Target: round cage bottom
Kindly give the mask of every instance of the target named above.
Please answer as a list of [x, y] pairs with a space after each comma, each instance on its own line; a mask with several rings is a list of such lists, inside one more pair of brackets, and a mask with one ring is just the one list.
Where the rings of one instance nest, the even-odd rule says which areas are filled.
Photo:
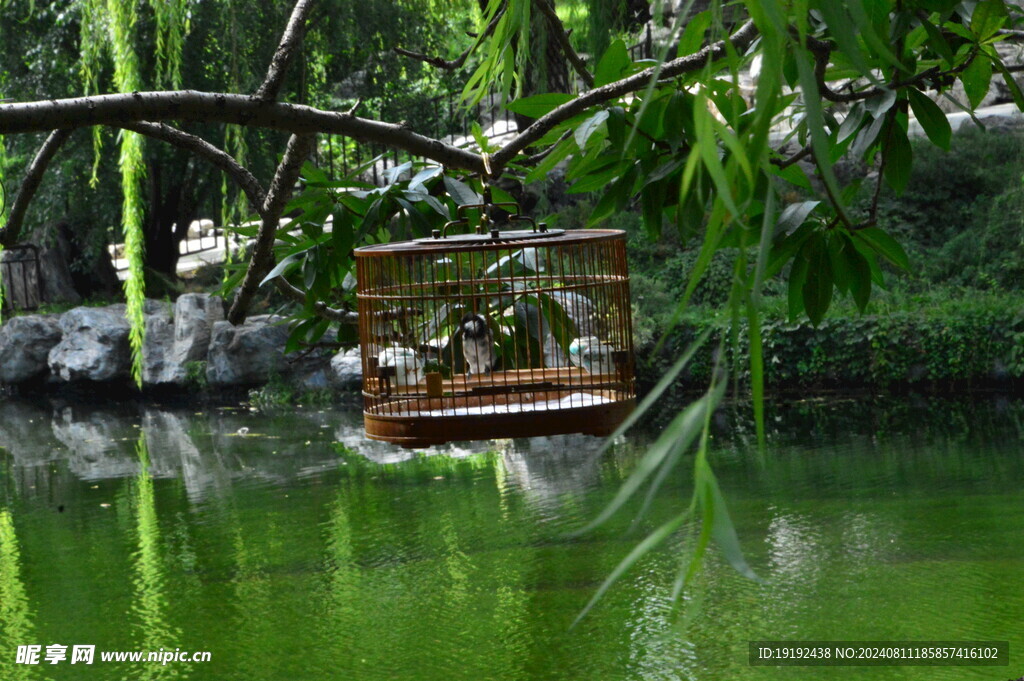
[[527, 392], [488, 396], [486, 400], [471, 396], [452, 398], [416, 398], [393, 400], [363, 412], [366, 435], [373, 439], [390, 442], [406, 448], [422, 447], [455, 441], [543, 436], [572, 433], [600, 436], [609, 436], [635, 408], [635, 398], [603, 390], [547, 391], [537, 394]]

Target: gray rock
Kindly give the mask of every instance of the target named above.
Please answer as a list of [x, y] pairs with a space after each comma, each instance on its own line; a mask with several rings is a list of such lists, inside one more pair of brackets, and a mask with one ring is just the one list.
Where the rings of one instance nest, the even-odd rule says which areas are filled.
[[224, 318], [221, 299], [208, 294], [192, 293], [180, 296], [175, 304], [173, 320], [155, 321], [151, 318], [147, 318], [147, 334], [144, 352], [145, 365], [144, 382], [151, 384], [167, 384], [184, 385], [188, 380], [188, 363], [204, 361], [208, 354], [213, 325]]
[[57, 316], [30, 315], [12, 318], [0, 328], [0, 383], [16, 384], [42, 376], [48, 371], [47, 359], [49, 352], [62, 338]]
[[207, 360], [207, 379], [210, 387], [240, 386], [264, 383], [274, 375], [283, 376], [288, 369], [284, 356], [284, 348], [289, 333], [287, 327], [279, 323], [283, 318], [264, 315], [248, 318], [244, 324], [235, 327], [225, 320], [214, 323]]
[[128, 377], [130, 364], [129, 339], [129, 324], [116, 305], [108, 308], [79, 307], [66, 312], [60, 319], [59, 326], [63, 334], [61, 341], [49, 351], [48, 363], [53, 376], [67, 382], [80, 380], [107, 381]]
[[314, 352], [297, 359], [291, 357], [287, 367], [287, 375], [290, 383], [302, 391], [312, 391], [327, 390], [333, 388], [333, 373], [331, 367], [331, 356], [323, 352]]
[[166, 315], [150, 315], [146, 317], [145, 336], [143, 346], [143, 380], [145, 384], [153, 384], [164, 383], [163, 378], [170, 368], [168, 359], [174, 344], [174, 322]]
[[335, 387], [345, 390], [358, 390], [362, 387], [363, 374], [362, 369], [361, 352], [358, 346], [347, 351], [337, 353], [331, 360], [330, 365], [332, 382]]

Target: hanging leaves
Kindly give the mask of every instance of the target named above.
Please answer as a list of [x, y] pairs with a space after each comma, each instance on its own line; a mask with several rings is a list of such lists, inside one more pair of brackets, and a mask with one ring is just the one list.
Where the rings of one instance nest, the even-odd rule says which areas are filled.
[[[144, 305], [145, 301], [145, 287], [143, 266], [144, 235], [143, 231], [144, 211], [144, 199], [142, 195], [142, 184], [145, 174], [142, 137], [136, 133], [122, 131], [119, 165], [122, 177], [122, 227], [126, 256], [129, 266], [124, 285], [127, 306], [126, 314], [131, 326], [129, 336], [132, 355], [132, 376], [137, 385], [141, 388], [143, 361], [142, 351], [145, 333]], [[110, 41], [114, 64], [114, 78], [117, 89], [122, 92], [142, 91], [142, 77], [134, 43], [134, 32], [137, 19], [135, 3], [131, 0], [107, 0], [110, 31]]]

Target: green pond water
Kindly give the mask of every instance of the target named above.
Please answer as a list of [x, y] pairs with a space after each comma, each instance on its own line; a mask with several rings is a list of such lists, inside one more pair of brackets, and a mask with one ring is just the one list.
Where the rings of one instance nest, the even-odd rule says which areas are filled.
[[[741, 414], [717, 414], [712, 460], [746, 556], [762, 583], [740, 577], [712, 547], [698, 578], [687, 588], [681, 615], [673, 620], [669, 592], [689, 535], [685, 533], [634, 566], [575, 628], [569, 627], [607, 575], [643, 535], [689, 501], [691, 468], [686, 461], [659, 494], [638, 532], [629, 530], [640, 499], [598, 530], [574, 538], [567, 536], [607, 505], [657, 429], [653, 425], [598, 456], [601, 441], [581, 436], [460, 444], [419, 455], [362, 439], [357, 412], [307, 409], [268, 414], [239, 409], [0, 402], [0, 680], [29, 679], [502, 679], [987, 679], [1003, 681], [1024, 675], [1024, 402], [986, 397], [970, 401], [849, 399], [769, 406], [770, 448], [761, 454], [750, 445], [751, 425]], [[772, 668], [748, 666], [748, 640], [1009, 640], [1011, 665], [999, 667]], [[16, 664], [18, 645], [95, 645], [95, 663]], [[100, 651], [161, 650], [210, 651], [210, 662], [100, 662]]]

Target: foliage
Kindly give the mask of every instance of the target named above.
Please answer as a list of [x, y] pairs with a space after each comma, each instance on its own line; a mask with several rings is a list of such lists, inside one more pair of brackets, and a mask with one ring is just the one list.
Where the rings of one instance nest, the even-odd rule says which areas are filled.
[[[700, 335], [713, 350], [704, 394], [669, 425], [626, 488], [655, 490], [688, 446], [696, 446], [694, 489], [688, 508], [640, 543], [613, 575], [619, 574], [647, 550], [695, 519], [690, 558], [682, 561], [673, 596], [679, 597], [712, 539], [738, 569], [749, 574], [706, 456], [710, 421], [744, 337], [759, 444], [764, 444], [763, 395], [768, 353], [777, 350], [775, 338], [762, 322], [766, 281], [784, 276], [786, 316], [793, 321], [806, 315], [815, 330], [823, 327], [836, 300], [849, 301], [862, 312], [876, 296], [886, 269], [909, 270], [911, 260], [891, 229], [882, 225], [875, 199], [884, 184], [900, 194], [911, 180], [915, 151], [908, 134], [913, 116], [933, 145], [946, 149], [951, 143], [951, 126], [926, 91], [947, 95], [956, 82], [964, 89], [966, 110], [977, 106], [987, 94], [993, 75], [1001, 75], [1019, 107], [1024, 97], [995, 48], [1022, 25], [1020, 7], [1005, 0], [863, 0], [790, 3], [768, 0], [733, 3], [711, 2], [709, 9], [677, 22], [658, 60], [633, 62], [623, 40], [615, 40], [587, 65], [597, 87], [584, 94], [527, 91], [533, 0], [488, 0], [477, 27], [473, 68], [463, 94], [471, 104], [495, 88], [509, 98], [508, 110], [538, 122], [481, 161], [486, 171], [537, 181], [563, 162], [570, 193], [600, 192], [587, 224], [600, 225], [633, 204], [640, 207], [645, 231], [652, 236], [673, 230], [680, 243], [697, 245], [686, 281], [671, 294], [680, 298], [669, 322], [683, 316], [704, 277], [715, 268], [728, 287], [724, 317], [713, 338]], [[325, 307], [344, 294], [351, 248], [367, 239], [406, 238], [442, 221], [480, 185], [426, 168], [408, 180], [395, 171], [384, 188], [372, 188], [307, 172], [306, 190], [292, 205], [302, 237], [279, 235], [278, 268], [270, 274], [301, 282], [306, 302], [292, 341], [322, 337], [332, 321]], [[329, 83], [333, 65], [320, 52], [308, 81], [293, 75], [289, 91], [297, 101], [307, 101], [309, 82]], [[943, 351], [956, 345], [944, 326], [924, 335], [921, 350], [948, 366], [957, 355]], [[841, 158], [875, 167], [875, 181], [842, 181], [834, 166]], [[756, 56], [761, 60], [756, 84], [748, 89], [741, 79]], [[672, 367], [676, 373], [698, 358], [694, 345]], [[778, 131], [797, 146], [796, 155], [779, 146]], [[396, 146], [413, 146], [399, 130], [390, 129]], [[867, 204], [856, 204], [861, 184], [871, 192]], [[348, 37], [383, 47], [353, 30]], [[252, 9], [247, 18], [265, 18], [268, 10]], [[903, 339], [904, 328], [879, 328]], [[809, 158], [812, 178], [797, 161]], [[493, 34], [484, 29], [490, 19], [498, 20]], [[436, 140], [428, 155], [445, 148]], [[322, 227], [332, 214], [333, 231]], [[477, 167], [462, 155], [462, 167]], [[260, 133], [270, 141], [281, 133]]]
[[[774, 391], [836, 388], [904, 389], [910, 386], [931, 386], [946, 390], [1007, 383], [1024, 379], [1024, 366], [1020, 362], [1020, 340], [1024, 331], [1024, 305], [1015, 294], [982, 293], [970, 298], [951, 298], [948, 290], [935, 294], [890, 296], [876, 304], [878, 313], [858, 316], [852, 310], [838, 311], [817, 325], [786, 320], [785, 302], [766, 310], [760, 331], [765, 361], [765, 381]], [[654, 357], [642, 370], [642, 379], [653, 383], [696, 336], [709, 330], [723, 333], [729, 326], [729, 314], [705, 309], [689, 317], [671, 335], [662, 354]], [[707, 348], [694, 357], [683, 380], [675, 389], [692, 390], [710, 380], [715, 361]], [[727, 348], [727, 362], [740, 368], [739, 378], [749, 381], [749, 374], [741, 369], [750, 363], [746, 346]]]
[[184, 363], [185, 377], [184, 382], [192, 391], [203, 391], [208, 387], [207, 370], [207, 361], [189, 361]]
[[907, 190], [899, 197], [884, 191], [879, 203], [878, 221], [904, 244], [916, 267], [906, 286], [917, 288], [931, 287], [936, 284], [964, 286], [977, 289], [1024, 290], [1024, 137], [1015, 131], [997, 129], [989, 131], [968, 130], [953, 137], [949, 153], [922, 142], [914, 145], [915, 162]]

